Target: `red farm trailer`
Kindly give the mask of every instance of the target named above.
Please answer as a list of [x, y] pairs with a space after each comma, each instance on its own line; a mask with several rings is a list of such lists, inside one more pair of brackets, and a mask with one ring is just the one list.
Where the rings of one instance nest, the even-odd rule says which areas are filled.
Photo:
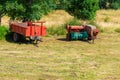
[[33, 41], [37, 41], [36, 42], [40, 40], [41, 42], [42, 36], [45, 36], [46, 34], [46, 28], [43, 24], [46, 22], [30, 22], [18, 23], [12, 22], [14, 23], [10, 23], [10, 29], [12, 33], [13, 31], [13, 40], [14, 42], [18, 42], [21, 38], [23, 36], [26, 38], [28, 38]]
[[67, 26], [67, 33], [66, 38], [68, 41], [75, 40], [92, 40], [92, 43], [94, 43], [94, 39], [96, 39], [97, 34], [98, 36], [99, 31], [95, 26], [89, 25], [85, 25], [81, 26]]

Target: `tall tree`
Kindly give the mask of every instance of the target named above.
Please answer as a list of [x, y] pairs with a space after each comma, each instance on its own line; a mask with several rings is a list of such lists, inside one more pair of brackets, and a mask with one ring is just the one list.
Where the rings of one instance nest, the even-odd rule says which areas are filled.
[[[13, 12], [14, 8], [12, 8], [9, 10], [8, 15], [13, 19], [20, 19], [24, 21], [31, 21], [38, 20], [44, 15], [51, 11], [51, 10], [55, 8], [55, 3], [54, 5], [55, 1], [56, 0], [48, 0], [50, 1], [46, 0], [16, 0], [16, 4], [18, 4], [19, 5], [17, 9], [15, 10], [18, 10], [14, 12], [14, 10]], [[10, 12], [12, 11], [12, 13], [9, 13]], [[23, 11], [20, 11], [21, 10]]]
[[21, 19], [22, 17], [22, 13], [25, 12], [25, 9], [22, 4], [18, 3], [18, 1], [16, 0], [9, 0], [4, 4], [6, 4], [5, 9], [8, 16], [13, 20], [17, 19]]
[[13, 19], [17, 18], [16, 17], [16, 16], [20, 16], [18, 15], [22, 13], [21, 12], [25, 11], [24, 10], [23, 6], [20, 4], [18, 4], [17, 0], [1, 0], [0, 3], [0, 25], [1, 23], [1, 19], [4, 15], [8, 15], [9, 16]]
[[99, 8], [102, 9], [106, 9], [107, 8], [106, 4], [107, 6], [107, 0], [99, 0]]
[[96, 14], [96, 12], [99, 6], [98, 5], [98, 0], [71, 0], [71, 3], [68, 7], [67, 11], [69, 12], [78, 18], [87, 19], [89, 20], [94, 19], [94, 18]]
[[0, 23], [1, 21], [1, 17], [5, 15], [5, 14], [8, 15], [11, 19], [15, 20], [17, 19], [25, 21], [31, 21], [38, 20], [44, 15], [49, 13], [47, 12], [49, 12], [54, 9], [56, 8], [56, 1], [54, 0], [1, 0], [0, 3]]
[[71, 6], [71, 1], [73, 0], [56, 0], [57, 9], [67, 9], [70, 4]]

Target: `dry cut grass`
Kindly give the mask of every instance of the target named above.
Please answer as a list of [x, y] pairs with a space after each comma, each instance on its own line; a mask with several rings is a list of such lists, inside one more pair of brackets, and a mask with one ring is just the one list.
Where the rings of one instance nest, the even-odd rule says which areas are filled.
[[3, 25], [7, 25], [8, 27], [9, 23], [9, 17], [5, 16], [3, 16], [2, 19], [1, 24]]
[[[0, 41], [0, 80], [120, 80], [120, 34], [115, 32], [114, 33], [113, 26], [107, 26], [108, 22], [112, 24], [114, 23], [116, 28], [116, 24], [119, 24], [119, 20], [118, 22], [114, 20], [113, 19], [113, 23], [112, 20], [111, 16], [113, 16], [112, 13], [118, 17], [118, 21], [120, 17], [116, 14], [120, 12], [119, 11], [107, 10], [109, 11], [101, 10], [103, 11], [98, 11], [98, 15], [96, 18], [96, 23], [102, 27], [108, 27], [109, 32], [100, 33], [94, 44], [90, 44], [86, 42], [82, 41], [73, 41], [69, 42], [65, 41], [65, 34], [64, 36], [50, 37], [44, 37], [43, 40], [44, 42], [39, 43], [39, 47], [34, 46], [33, 44], [25, 43], [15, 43], [7, 41]], [[110, 19], [105, 19], [106, 16], [110, 17]], [[102, 25], [101, 22], [106, 23], [106, 24]], [[65, 20], [64, 16], [61, 20]], [[52, 19], [51, 17], [50, 22]]]
[[116, 28], [120, 27], [119, 24], [120, 26], [120, 10], [100, 10], [96, 12], [98, 13], [97, 14], [95, 22], [102, 27], [109, 27]]
[[45, 16], [40, 20], [46, 21], [46, 26], [49, 27], [58, 26], [64, 24], [68, 21], [74, 18], [72, 17], [74, 16], [72, 16], [65, 11], [63, 10], [57, 10], [52, 12], [46, 16]]
[[43, 40], [44, 42], [39, 43], [39, 47], [34, 46], [33, 44], [25, 43], [18, 44], [16, 43], [12, 43], [4, 41], [0, 41], [0, 80], [120, 80], [120, 37], [119, 39], [120, 34], [119, 33], [113, 34], [113, 33], [108, 35], [108, 33], [103, 33], [99, 34], [98, 38], [95, 42], [95, 44], [90, 44], [86, 42], [78, 41], [74, 41], [68, 42], [64, 40], [65, 36], [57, 37], [45, 37]]

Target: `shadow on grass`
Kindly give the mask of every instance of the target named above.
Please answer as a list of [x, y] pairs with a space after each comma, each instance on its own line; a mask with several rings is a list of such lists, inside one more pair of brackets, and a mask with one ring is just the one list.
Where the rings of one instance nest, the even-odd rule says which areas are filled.
[[66, 38], [58, 38], [57, 40], [69, 42]]
[[65, 38], [58, 38], [57, 40], [68, 42], [77, 41], [79, 41], [91, 44], [91, 41], [89, 40], [71, 40], [69, 41]]
[[12, 36], [13, 34], [10, 32], [8, 32], [5, 36], [6, 41], [13, 43]]
[[18, 45], [26, 44], [27, 45], [32, 44], [37, 47], [38, 47], [38, 44], [33, 42], [34, 41], [31, 41], [25, 38], [26, 37], [21, 37], [20, 41], [16, 42], [13, 41], [13, 33], [12, 32], [8, 32], [5, 36], [6, 41], [10, 42], [11, 43], [20, 44]]

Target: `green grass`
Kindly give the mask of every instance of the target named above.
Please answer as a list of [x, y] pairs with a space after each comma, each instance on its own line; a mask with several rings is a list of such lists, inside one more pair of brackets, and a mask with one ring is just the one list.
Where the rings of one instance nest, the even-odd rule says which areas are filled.
[[49, 37], [42, 38], [44, 42], [39, 43], [39, 47], [37, 47], [32, 44], [27, 44], [25, 43], [21, 44], [11, 43], [4, 41], [0, 41], [0, 80], [118, 80], [120, 79], [119, 74], [120, 76], [120, 37], [119, 39], [120, 34], [115, 32], [110, 34], [108, 33], [100, 33], [97, 40], [95, 40], [95, 44], [90, 44], [86, 42], [79, 41], [75, 41], [67, 42], [63, 40], [66, 36], [61, 36], [53, 38]]

